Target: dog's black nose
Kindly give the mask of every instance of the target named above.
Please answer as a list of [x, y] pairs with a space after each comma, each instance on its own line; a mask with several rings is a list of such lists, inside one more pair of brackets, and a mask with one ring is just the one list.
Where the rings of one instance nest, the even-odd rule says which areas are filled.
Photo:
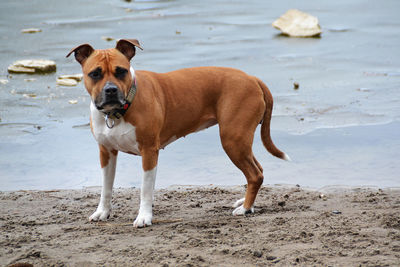
[[116, 95], [118, 91], [118, 88], [115, 84], [111, 82], [107, 82], [103, 89], [106, 96], [111, 96]]
[[109, 88], [105, 88], [104, 91], [107, 96], [115, 95], [117, 93], [118, 89], [119, 88], [113, 87], [107, 87]]

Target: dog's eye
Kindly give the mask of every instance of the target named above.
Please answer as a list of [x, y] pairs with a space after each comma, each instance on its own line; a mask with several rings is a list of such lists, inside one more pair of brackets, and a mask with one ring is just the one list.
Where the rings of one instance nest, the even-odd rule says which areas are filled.
[[88, 74], [88, 76], [94, 80], [100, 80], [102, 77], [102, 69], [100, 68], [96, 68], [96, 69]]
[[119, 79], [124, 79], [124, 78], [128, 71], [127, 69], [121, 67], [117, 67], [115, 71], [115, 77]]

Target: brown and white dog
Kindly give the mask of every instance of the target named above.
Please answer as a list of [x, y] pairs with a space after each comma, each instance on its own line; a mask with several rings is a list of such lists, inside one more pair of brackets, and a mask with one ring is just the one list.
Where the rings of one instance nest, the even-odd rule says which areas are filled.
[[200, 67], [183, 69], [166, 73], [156, 73], [148, 71], [134, 71], [130, 63], [136, 52], [136, 48], [142, 49], [138, 41], [133, 39], [122, 39], [117, 42], [116, 48], [101, 50], [95, 50], [88, 44], [81, 45], [71, 50], [67, 57], [73, 53], [77, 61], [81, 64], [84, 75], [84, 84], [91, 97], [91, 130], [99, 145], [100, 153], [100, 161], [103, 173], [103, 186], [100, 200], [97, 210], [89, 217], [91, 221], [105, 220], [110, 216], [112, 192], [116, 168], [116, 162], [118, 151], [142, 156], [142, 165], [144, 172], [140, 197], [140, 205], [138, 216], [132, 225], [139, 227], [151, 225], [153, 197], [159, 150], [179, 138], [212, 126], [218, 123], [222, 146], [231, 160], [244, 174], [248, 184], [245, 197], [234, 204], [233, 215], [243, 215], [254, 211], [253, 204], [263, 180], [263, 169], [252, 153], [252, 146], [255, 129], [261, 122], [261, 137], [264, 145], [271, 154], [281, 159], [290, 160], [287, 155], [275, 147], [270, 136], [270, 123], [273, 104], [273, 98], [266, 85], [259, 79], [236, 69], [217, 67]]

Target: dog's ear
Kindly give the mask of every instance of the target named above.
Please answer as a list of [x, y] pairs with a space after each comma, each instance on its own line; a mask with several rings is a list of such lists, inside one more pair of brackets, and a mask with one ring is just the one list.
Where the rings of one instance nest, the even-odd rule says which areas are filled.
[[74, 52], [75, 59], [82, 65], [85, 60], [93, 53], [94, 49], [88, 44], [83, 44], [81, 45], [76, 47], [71, 50], [66, 57], [68, 57]]
[[140, 48], [142, 51], [143, 49], [140, 45], [138, 40], [134, 39], [119, 39], [116, 45], [116, 49], [118, 50], [127, 57], [129, 61], [133, 58], [136, 52], [136, 47]]

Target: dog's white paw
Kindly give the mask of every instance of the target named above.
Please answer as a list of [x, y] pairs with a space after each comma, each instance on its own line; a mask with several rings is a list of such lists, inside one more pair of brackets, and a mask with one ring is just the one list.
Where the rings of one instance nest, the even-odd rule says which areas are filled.
[[245, 200], [245, 198], [244, 198], [237, 200], [232, 206], [233, 208], [237, 208], [243, 204]]
[[139, 213], [133, 224], [133, 225], [135, 228], [139, 228], [148, 226], [152, 225], [152, 214], [150, 213], [143, 213], [139, 212]]
[[250, 213], [254, 213], [254, 207], [250, 207], [252, 208], [248, 210], [243, 207], [243, 205], [241, 205], [235, 209], [232, 213], [232, 215], [236, 216], [245, 215]]
[[89, 218], [89, 221], [105, 221], [110, 217], [111, 209], [102, 209], [98, 208]]

